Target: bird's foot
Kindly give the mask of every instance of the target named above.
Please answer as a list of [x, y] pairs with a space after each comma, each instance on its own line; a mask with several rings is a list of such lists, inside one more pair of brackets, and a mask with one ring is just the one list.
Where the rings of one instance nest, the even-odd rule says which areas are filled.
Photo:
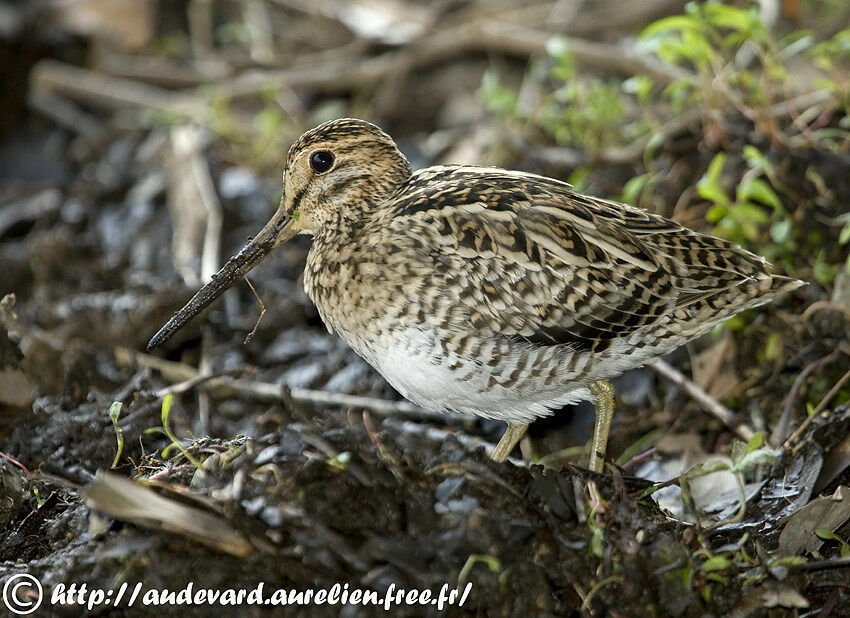
[[527, 429], [527, 425], [508, 424], [508, 427], [497, 445], [490, 456], [493, 460], [500, 463], [505, 461], [515, 446], [523, 437]]
[[589, 383], [588, 387], [595, 398], [595, 423], [589, 463], [589, 469], [594, 472], [601, 473], [603, 468], [611, 422], [613, 416], [615, 403], [614, 398], [615, 392], [612, 384], [608, 381], [603, 379]]

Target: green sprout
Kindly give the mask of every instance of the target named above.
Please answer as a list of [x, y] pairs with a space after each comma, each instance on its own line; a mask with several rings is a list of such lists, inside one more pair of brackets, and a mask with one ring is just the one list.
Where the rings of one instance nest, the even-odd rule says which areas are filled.
[[497, 574], [502, 570], [501, 563], [497, 557], [489, 555], [475, 554], [471, 554], [461, 569], [458, 576], [458, 588], [462, 588], [465, 584], [472, 569], [478, 563], [482, 563], [486, 564], [490, 571]]
[[123, 406], [122, 402], [115, 401], [111, 405], [108, 411], [109, 417], [113, 425], [116, 436], [117, 444], [117, 450], [110, 469], [116, 468], [122, 454], [124, 446], [124, 442], [123, 429], [119, 426], [118, 422]]
[[330, 455], [326, 458], [326, 463], [331, 467], [338, 470], [343, 471], [347, 468], [347, 464], [351, 459], [351, 453], [347, 451], [338, 454]]
[[160, 433], [166, 436], [172, 442], [161, 453], [162, 457], [167, 459], [172, 448], [176, 447], [195, 467], [202, 471], [201, 462], [190, 454], [170, 428], [169, 422], [169, 418], [173, 397], [173, 393], [167, 393], [163, 398], [161, 406], [161, 427], [148, 428], [144, 433]]

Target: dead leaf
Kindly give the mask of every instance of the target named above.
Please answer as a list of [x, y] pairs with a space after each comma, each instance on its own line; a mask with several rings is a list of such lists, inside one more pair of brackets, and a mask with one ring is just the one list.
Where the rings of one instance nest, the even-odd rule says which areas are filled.
[[728, 618], [745, 618], [759, 614], [765, 608], [783, 607], [787, 608], [804, 609], [810, 606], [808, 600], [787, 584], [775, 581], [768, 581], [747, 593], [736, 606], [733, 611], [728, 614]]
[[216, 515], [162, 496], [150, 489], [116, 474], [99, 471], [94, 482], [82, 491], [89, 507], [102, 512], [111, 517], [151, 530], [162, 530], [190, 538], [207, 546], [240, 557], [246, 556], [254, 551], [254, 547], [226, 520]]
[[815, 534], [816, 530], [821, 529], [836, 530], [850, 518], [850, 490], [845, 486], [839, 486], [831, 496], [823, 496], [816, 498], [789, 517], [785, 526], [780, 535], [778, 549], [780, 553], [795, 555], [808, 553], [821, 547], [824, 541]]

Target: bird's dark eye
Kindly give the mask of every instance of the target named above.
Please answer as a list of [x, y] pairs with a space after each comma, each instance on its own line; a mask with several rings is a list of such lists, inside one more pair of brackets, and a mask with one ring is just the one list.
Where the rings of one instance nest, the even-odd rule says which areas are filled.
[[332, 166], [334, 162], [334, 155], [327, 151], [317, 151], [310, 156], [310, 164], [313, 171], [320, 174], [329, 170]]

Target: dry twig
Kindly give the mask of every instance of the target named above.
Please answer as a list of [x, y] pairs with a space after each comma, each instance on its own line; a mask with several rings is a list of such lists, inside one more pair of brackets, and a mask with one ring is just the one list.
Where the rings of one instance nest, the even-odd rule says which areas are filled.
[[754, 435], [754, 431], [744, 423], [738, 423], [733, 412], [727, 408], [683, 374], [662, 360], [658, 360], [650, 366], [661, 375], [682, 387], [684, 391], [708, 412], [717, 418], [728, 428], [744, 441], [748, 441]]
[[786, 433], [792, 414], [798, 403], [800, 391], [808, 378], [812, 373], [835, 360], [840, 352], [835, 350], [829, 354], [812, 363], [807, 366], [799, 373], [787, 395], [781, 416], [771, 436], [771, 442], [775, 444], [781, 444], [788, 436]]
[[848, 370], [838, 381], [823, 398], [811, 413], [796, 430], [785, 442], [782, 446], [783, 449], [788, 449], [800, 436], [807, 429], [809, 425], [826, 407], [834, 396], [850, 378], [850, 370]]
[[[391, 401], [375, 398], [299, 388], [291, 388], [289, 392], [290, 399], [296, 403], [369, 409], [380, 416], [398, 415], [410, 418], [445, 421], [466, 418], [456, 414], [446, 414], [431, 412], [405, 401]], [[215, 396], [222, 397], [236, 395], [244, 395], [258, 400], [278, 402], [286, 400], [287, 387], [283, 385], [217, 375], [196, 385]], [[155, 356], [121, 347], [116, 347], [115, 352], [117, 361], [124, 366], [136, 365], [151, 368], [161, 373], [166, 379], [184, 382], [198, 378], [200, 372], [192, 366], [182, 363], [165, 360]]]

